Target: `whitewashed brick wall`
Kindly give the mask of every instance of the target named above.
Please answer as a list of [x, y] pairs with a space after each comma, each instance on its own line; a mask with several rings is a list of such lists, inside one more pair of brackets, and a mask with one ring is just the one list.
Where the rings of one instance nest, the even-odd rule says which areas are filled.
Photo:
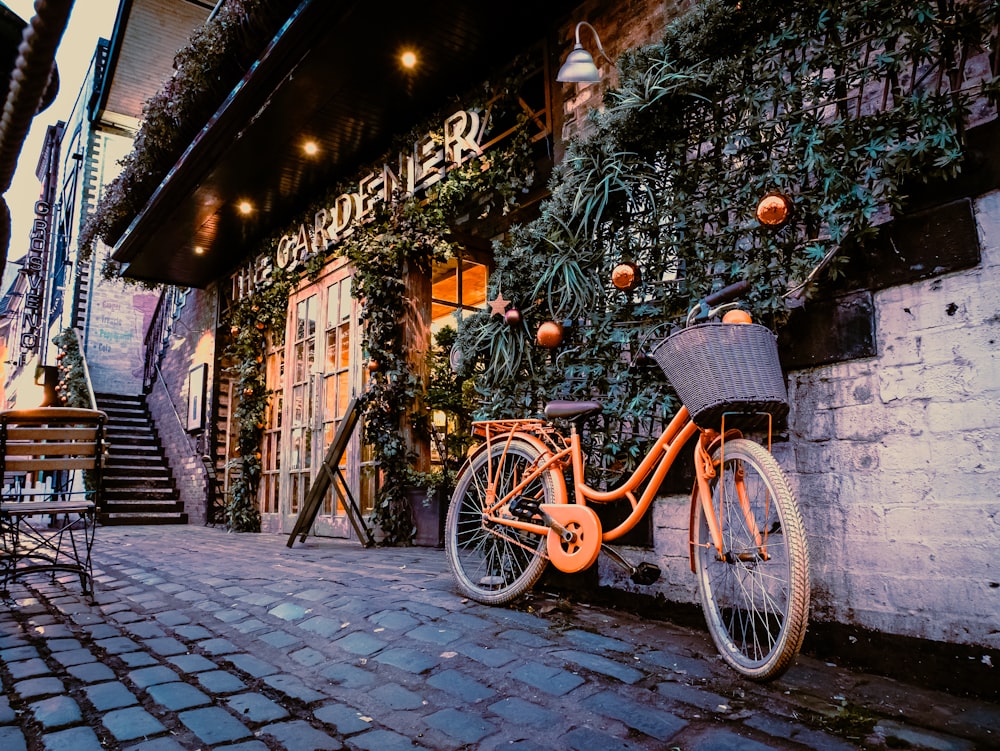
[[[813, 620], [855, 625], [890, 634], [995, 648], [1000, 645], [1000, 220], [1000, 191], [978, 198], [975, 207], [983, 258], [978, 267], [884, 290], [874, 295], [878, 352], [876, 357], [789, 373], [789, 442], [775, 444], [774, 452], [790, 476], [799, 499], [812, 551]], [[653, 510], [655, 551], [627, 551], [634, 559], [654, 559], [665, 569], [662, 581], [652, 587], [636, 588], [610, 563], [601, 559], [601, 583], [683, 602], [697, 602], [696, 583], [687, 563], [688, 497], [660, 499]]]

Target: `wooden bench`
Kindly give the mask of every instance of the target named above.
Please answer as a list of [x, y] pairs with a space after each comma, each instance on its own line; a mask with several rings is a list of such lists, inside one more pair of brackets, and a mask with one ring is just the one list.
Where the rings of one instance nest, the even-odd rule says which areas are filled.
[[84, 594], [93, 594], [93, 580], [91, 554], [96, 527], [96, 514], [101, 494], [101, 471], [104, 453], [106, 415], [102, 411], [72, 408], [45, 407], [36, 409], [0, 411], [0, 473], [3, 479], [0, 508], [0, 592], [7, 597], [9, 583], [19, 576], [39, 571], [76, 573], [80, 579]]

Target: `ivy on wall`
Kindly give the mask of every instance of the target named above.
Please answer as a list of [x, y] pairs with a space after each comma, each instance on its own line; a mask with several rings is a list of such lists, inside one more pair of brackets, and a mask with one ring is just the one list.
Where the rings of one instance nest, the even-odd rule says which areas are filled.
[[261, 448], [271, 394], [267, 387], [265, 358], [269, 336], [273, 346], [279, 346], [284, 342], [285, 325], [292, 282], [288, 275], [278, 271], [268, 285], [260, 287], [253, 295], [244, 299], [229, 311], [230, 341], [225, 353], [227, 360], [233, 364], [230, 371], [237, 383], [238, 402], [234, 413], [238, 426], [238, 464], [226, 509], [227, 526], [233, 531], [259, 532], [261, 520], [258, 501], [258, 493], [262, 470]]
[[[466, 372], [476, 373], [485, 417], [525, 416], [555, 397], [602, 398], [605, 404], [605, 464], [631, 466], [654, 422], [673, 412], [666, 384], [645, 356], [694, 299], [740, 278], [752, 281], [749, 304], [761, 321], [780, 326], [790, 307], [815, 293], [814, 269], [822, 263], [828, 279], [842, 273], [849, 258], [838, 252], [847, 239], [863, 243], [892, 212], [904, 209], [906, 180], [953, 177], [962, 165], [964, 122], [974, 106], [996, 107], [999, 79], [987, 67], [980, 79], [965, 80], [967, 60], [995, 49], [999, 4], [888, 0], [847, 3], [820, 1], [706, 0], [670, 26], [662, 42], [626, 53], [619, 62], [619, 86], [606, 94], [604, 111], [590, 115], [587, 137], [571, 144], [551, 183], [551, 194], [537, 220], [518, 229], [497, 251], [490, 296], [503, 295], [519, 313], [512, 322], [489, 309], [468, 320], [459, 340]], [[753, 214], [759, 199], [772, 190], [792, 197], [793, 220], [778, 230], [763, 226]], [[627, 292], [611, 286], [612, 269], [626, 261], [638, 266], [644, 283]], [[538, 346], [536, 334], [544, 324], [561, 327], [561, 343], [555, 348]]]

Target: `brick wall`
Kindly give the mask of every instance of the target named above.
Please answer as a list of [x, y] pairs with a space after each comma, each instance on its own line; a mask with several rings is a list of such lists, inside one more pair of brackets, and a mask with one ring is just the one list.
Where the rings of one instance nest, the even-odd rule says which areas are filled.
[[[971, 269], [874, 292], [877, 354], [873, 357], [788, 373], [790, 408], [788, 441], [776, 443], [773, 451], [791, 479], [801, 507], [810, 543], [813, 584], [813, 620], [860, 626], [884, 633], [994, 648], [1000, 647], [996, 616], [1000, 609], [1000, 464], [995, 446], [1000, 436], [1000, 192], [994, 191], [974, 201], [983, 261]], [[661, 498], [653, 508], [654, 550], [630, 550], [631, 558], [655, 560], [665, 569], [661, 583], [637, 589], [612, 563], [601, 560], [601, 584], [684, 602], [697, 602], [696, 583], [687, 562], [688, 496]]]
[[[148, 396], [147, 401], [176, 483], [179, 497], [183, 502], [191, 524], [203, 524], [206, 520], [206, 473], [201, 456], [208, 453], [206, 431], [191, 431], [187, 430], [188, 378], [191, 369], [204, 363], [208, 364], [206, 416], [213, 414], [211, 404], [215, 357], [215, 321], [217, 298], [214, 288], [207, 290], [191, 289], [172, 326], [172, 332], [159, 366], [160, 373]], [[206, 417], [206, 429], [211, 425], [210, 419]]]

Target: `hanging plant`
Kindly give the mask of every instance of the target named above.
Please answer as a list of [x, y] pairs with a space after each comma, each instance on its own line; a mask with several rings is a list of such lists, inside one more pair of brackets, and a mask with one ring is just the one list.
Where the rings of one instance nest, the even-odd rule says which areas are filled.
[[[89, 259], [97, 238], [112, 246], [141, 211], [156, 188], [244, 75], [276, 32], [299, 4], [299, 0], [226, 0], [194, 32], [185, 46], [174, 57], [174, 73], [144, 105], [142, 122], [130, 153], [122, 161], [122, 172], [104, 188], [99, 203], [81, 230], [79, 243], [82, 260]], [[107, 273], [114, 274], [113, 266]]]

